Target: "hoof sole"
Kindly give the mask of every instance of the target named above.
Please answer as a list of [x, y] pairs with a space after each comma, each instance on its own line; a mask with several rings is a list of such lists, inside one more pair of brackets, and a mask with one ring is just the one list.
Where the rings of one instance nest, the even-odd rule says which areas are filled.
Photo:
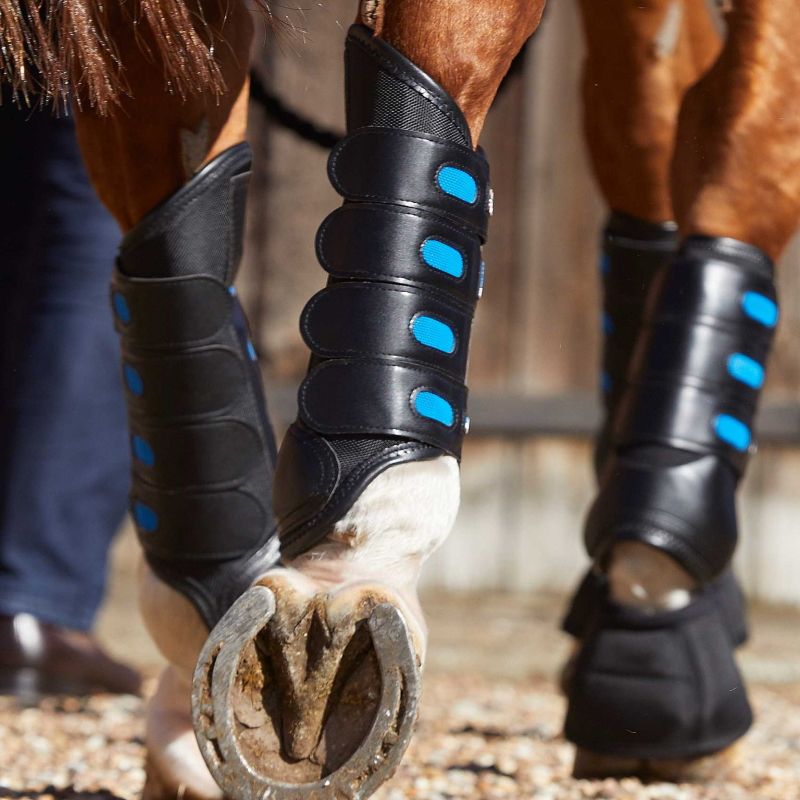
[[360, 587], [338, 603], [323, 596], [302, 596], [277, 577], [246, 591], [213, 630], [202, 651], [195, 671], [192, 693], [193, 724], [202, 755], [225, 796], [237, 800], [356, 800], [367, 797], [395, 771], [411, 739], [421, 688], [420, 667], [406, 622], [389, 597], [377, 587]]

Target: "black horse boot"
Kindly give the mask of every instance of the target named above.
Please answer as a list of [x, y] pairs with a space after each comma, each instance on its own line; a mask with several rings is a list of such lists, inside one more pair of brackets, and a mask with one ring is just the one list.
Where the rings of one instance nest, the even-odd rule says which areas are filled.
[[[598, 482], [610, 454], [612, 424], [628, 384], [628, 374], [640, 333], [648, 297], [658, 276], [674, 257], [678, 247], [677, 230], [674, 223], [653, 223], [618, 212], [612, 212], [602, 233], [600, 267], [602, 294], [602, 318], [603, 346], [600, 384], [603, 420], [595, 441], [594, 460], [595, 472]], [[593, 617], [604, 604], [608, 590], [607, 576], [593, 566], [587, 571], [569, 602], [561, 628], [580, 642], [593, 624]], [[732, 571], [726, 569], [714, 583], [711, 595], [724, 620], [732, 641], [738, 647], [747, 641], [747, 630], [743, 594]], [[574, 663], [572, 659], [565, 669], [564, 679], [567, 683]]]
[[160, 579], [187, 596], [211, 628], [254, 579], [278, 560], [271, 494], [276, 448], [268, 419], [254, 347], [233, 285], [242, 253], [246, 196], [252, 158], [248, 144], [239, 144], [220, 154], [175, 194], [149, 214], [123, 240], [112, 286], [112, 303], [122, 344], [123, 372], [131, 433], [132, 467], [131, 513], [149, 567]]
[[744, 686], [733, 658], [733, 649], [744, 634], [739, 613], [719, 600], [737, 538], [735, 491], [752, 447], [754, 414], [778, 313], [771, 261], [758, 249], [733, 239], [690, 237], [660, 278], [645, 320], [641, 343], [613, 429], [613, 451], [601, 475], [599, 492], [587, 519], [585, 542], [596, 565], [603, 571], [616, 546], [632, 542], [646, 545], [671, 557], [698, 585], [686, 605], [674, 610], [643, 610], [619, 604], [607, 596], [589, 620], [568, 686], [567, 738], [582, 749], [607, 756], [646, 761], [694, 759], [722, 750], [746, 732], [753, 719]]
[[[418, 532], [442, 511], [437, 487], [443, 478], [452, 487], [445, 536], [457, 509], [458, 460], [467, 426], [465, 376], [472, 318], [483, 280], [481, 254], [490, 208], [487, 161], [473, 148], [469, 128], [455, 101], [422, 70], [363, 26], [352, 26], [346, 41], [347, 134], [329, 156], [329, 178], [345, 202], [322, 223], [317, 238], [317, 257], [328, 275], [327, 285], [308, 302], [301, 316], [301, 332], [313, 355], [298, 396], [299, 413], [281, 445], [275, 479], [275, 507], [286, 569], [266, 576], [236, 604], [211, 636], [201, 658], [195, 689], [199, 738], [209, 766], [228, 796], [253, 798], [315, 798], [366, 797], [394, 771], [410, 739], [419, 696], [424, 634], [414, 638], [416, 613], [395, 588], [396, 571], [423, 560], [433, 547]], [[339, 569], [348, 570], [345, 582], [319, 575], [335, 558]], [[358, 555], [370, 547], [377, 556], [358, 573]], [[396, 558], [412, 540], [421, 541], [412, 559]], [[388, 565], [376, 574], [377, 559]]]
[[190, 702], [192, 669], [207, 633], [246, 589], [278, 560], [279, 550], [271, 498], [275, 452], [254, 351], [233, 284], [241, 258], [247, 189], [251, 159], [249, 147], [242, 143], [223, 152], [140, 222], [122, 241], [112, 288], [112, 303], [122, 347], [122, 370], [128, 409], [132, 463], [131, 511], [145, 559], [139, 602], [150, 634], [171, 665], [162, 674], [156, 696], [149, 702], [147, 723], [148, 773], [145, 798], [157, 800], [177, 795], [211, 797], [217, 791], [193, 740]]

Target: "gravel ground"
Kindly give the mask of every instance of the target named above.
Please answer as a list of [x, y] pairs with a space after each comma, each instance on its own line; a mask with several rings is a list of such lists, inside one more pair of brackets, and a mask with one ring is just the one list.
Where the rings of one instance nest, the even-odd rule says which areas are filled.
[[[380, 800], [529, 798], [533, 800], [571, 800], [578, 797], [611, 800], [800, 800], [800, 612], [786, 609], [756, 608], [753, 615], [754, 638], [740, 659], [751, 686], [758, 721], [733, 759], [711, 769], [711, 778], [695, 784], [643, 783], [632, 779], [596, 781], [574, 780], [570, 777], [572, 751], [559, 735], [564, 704], [555, 687], [555, 676], [570, 644], [554, 627], [564, 598], [541, 595], [476, 597], [467, 595], [428, 595], [426, 603], [431, 629], [431, 651], [418, 733], [398, 774], [376, 796]], [[81, 798], [134, 800], [143, 785], [143, 705], [137, 698], [98, 697], [83, 701], [72, 698], [49, 701], [40, 708], [21, 710], [7, 699], [0, 699], [0, 798]], [[161, 665], [131, 611], [134, 582], [124, 544], [112, 595], [100, 623], [101, 636], [111, 650], [137, 663], [152, 680]]]
[[[758, 797], [767, 800], [795, 800], [800, 794], [800, 693], [792, 699], [771, 688], [756, 686], [753, 696], [760, 720], [741, 748], [737, 760], [715, 771], [713, 780], [696, 784], [641, 783], [632, 779], [593, 781], [570, 779], [572, 751], [559, 735], [564, 703], [550, 682], [535, 679], [519, 682], [497, 682], [482, 675], [429, 675], [418, 732], [398, 775], [375, 796], [381, 800], [527, 798], [538, 800], [569, 800], [580, 798], [605, 798], [617, 800], [733, 800]], [[84, 798], [133, 800], [138, 797], [143, 783], [142, 703], [134, 698], [97, 697], [81, 703], [74, 699], [48, 702], [43, 708], [20, 711], [4, 700], [0, 705], [0, 798]]]

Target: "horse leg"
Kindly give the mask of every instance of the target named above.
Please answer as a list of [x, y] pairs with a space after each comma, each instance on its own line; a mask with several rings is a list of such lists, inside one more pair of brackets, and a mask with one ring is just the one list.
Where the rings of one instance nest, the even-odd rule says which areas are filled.
[[[601, 240], [600, 274], [602, 289], [603, 351], [600, 385], [604, 416], [595, 444], [594, 463], [598, 482], [609, 459], [613, 421], [627, 385], [627, 375], [641, 326], [646, 299], [654, 281], [677, 250], [677, 226], [674, 221], [669, 179], [680, 105], [687, 88], [703, 74], [718, 54], [722, 42], [703, 4], [666, 0], [645, 5], [621, 0], [601, 14], [589, 0], [580, 3], [586, 46], [582, 90], [585, 138], [595, 178], [610, 211]], [[562, 685], [567, 695], [582, 641], [589, 635], [593, 617], [608, 590], [618, 602], [655, 607], [684, 603], [689, 577], [674, 560], [652, 548], [626, 544], [613, 550], [606, 575], [593, 567], [586, 573], [570, 602], [563, 629], [575, 638], [575, 647], [562, 672]], [[637, 760], [600, 758], [580, 749], [576, 756], [575, 775], [606, 774], [620, 769], [636, 771]]]
[[252, 21], [244, 3], [207, 4], [206, 18], [227, 92], [218, 96], [209, 90], [181, 99], [167, 95], [156, 42], [109, 6], [109, 29], [125, 68], [128, 88], [107, 115], [84, 104], [75, 110], [79, 139], [87, 166], [100, 196], [125, 231], [113, 283], [114, 320], [121, 337], [133, 459], [131, 510], [145, 557], [140, 576], [140, 606], [148, 629], [168, 662], [147, 715], [148, 780], [145, 797], [220, 797], [220, 792], [203, 762], [192, 731], [190, 701], [191, 678], [197, 657], [209, 630], [252, 581], [278, 559], [270, 497], [275, 447], [264, 410], [260, 380], [233, 287], [242, 241], [249, 156], [244, 140], [248, 94], [248, 58]]
[[[585, 139], [594, 176], [610, 211], [601, 240], [600, 274], [602, 287], [603, 352], [600, 385], [604, 416], [595, 444], [594, 463], [598, 481], [610, 453], [612, 423], [627, 384], [627, 374], [640, 330], [646, 298], [656, 277], [677, 250], [677, 226], [674, 221], [669, 178], [680, 105], [686, 90], [708, 69], [720, 50], [721, 40], [704, 4], [670, 0], [638, 5], [617, 0], [601, 14], [589, 0], [580, 3], [586, 46], [582, 91]], [[605, 578], [590, 570], [572, 601], [564, 629], [580, 640]], [[639, 564], [649, 573], [665, 577], [664, 563], [649, 569], [648, 558], [661, 559], [657, 551], [650, 551], [643, 561], [626, 559], [629, 580], [614, 582], [620, 601], [643, 602], [633, 594], [634, 585], [642, 586]], [[675, 574], [671, 577], [660, 589], [646, 583], [644, 603], [669, 597]]]
[[[321, 223], [316, 252], [329, 276], [327, 286], [308, 302], [301, 319], [301, 330], [313, 356], [299, 395], [299, 416], [283, 440], [276, 469], [275, 498], [284, 565], [265, 574], [213, 632], [201, 658], [197, 685], [200, 737], [214, 773], [227, 793], [277, 797], [364, 797], [373, 791], [395, 768], [411, 735], [427, 636], [416, 588], [422, 563], [450, 532], [459, 500], [458, 456], [466, 424], [464, 379], [471, 318], [482, 280], [480, 250], [490, 205], [486, 160], [475, 147], [488, 107], [511, 60], [537, 24], [544, 3], [527, 0], [448, 0], [438, 3], [388, 1], [364, 5], [366, 25], [353, 25], [345, 43], [348, 134], [332, 153], [328, 174], [346, 202]], [[244, 729], [221, 712], [232, 707]], [[249, 626], [255, 608], [261, 615]]]
[[610, 211], [603, 235], [600, 265], [603, 290], [603, 320], [604, 342], [600, 388], [606, 416], [596, 443], [595, 466], [599, 476], [607, 454], [612, 420], [622, 395], [647, 293], [654, 277], [678, 246], [669, 179], [679, 109], [684, 93], [712, 63], [722, 44], [703, 3], [667, 0], [643, 4], [615, 0], [599, 14], [592, 0], [582, 0], [580, 6], [587, 50], [582, 85], [585, 139], [595, 178]]
[[[586, 541], [593, 558], [610, 572], [612, 596], [620, 584], [632, 585], [630, 565], [654, 587], [664, 579], [645, 577], [657, 563], [653, 550], [684, 573], [680, 597], [669, 591], [671, 610], [647, 597], [647, 611], [633, 608], [630, 595], [601, 611], [573, 670], [566, 732], [570, 739], [588, 750], [638, 763], [637, 771], [682, 772], [698, 757], [723, 750], [746, 731], [753, 717], [731, 652], [742, 636], [737, 597], [728, 584], [728, 601], [722, 602], [720, 585], [736, 545], [735, 491], [750, 451], [752, 420], [778, 314], [772, 264], [800, 221], [800, 188], [791, 167], [797, 158], [798, 119], [781, 111], [797, 89], [794, 28], [799, 11], [788, 3], [755, 2], [735, 5], [727, 17], [729, 36], [712, 69], [686, 94], [680, 112], [672, 174], [672, 201], [683, 245], [664, 271], [650, 302], [634, 364], [614, 427], [615, 446], [587, 522]], [[668, 590], [682, 582], [673, 565]]]

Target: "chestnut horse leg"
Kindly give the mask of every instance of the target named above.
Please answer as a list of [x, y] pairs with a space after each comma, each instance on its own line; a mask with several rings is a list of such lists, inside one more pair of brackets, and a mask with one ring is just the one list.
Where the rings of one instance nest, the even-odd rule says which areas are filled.
[[155, 49], [142, 32], [134, 31], [128, 19], [119, 15], [114, 18], [109, 31], [119, 50], [120, 61], [125, 67], [128, 90], [105, 114], [87, 106], [74, 109], [80, 146], [93, 183], [102, 201], [116, 218], [125, 233], [160, 202], [176, 191], [204, 164], [229, 147], [245, 140], [249, 81], [249, 52], [253, 23], [245, 3], [237, 1], [226, 4], [209, 3], [208, 20], [210, 29], [216, 31], [214, 45], [226, 91], [220, 97], [211, 92], [200, 92], [183, 100], [167, 93], [163, 68], [151, 54]]
[[[646, 318], [634, 368], [635, 383], [626, 387], [616, 425], [617, 448], [589, 517], [586, 536], [590, 551], [610, 571], [612, 595], [639, 606], [629, 589], [636, 585], [650, 611], [648, 628], [652, 643], [639, 652], [635, 663], [644, 664], [647, 647], [669, 648], [673, 656], [694, 641], [708, 663], [694, 676], [693, 689], [701, 686], [709, 711], [681, 716], [689, 706], [671, 690], [669, 670], [658, 675], [659, 689], [638, 703], [648, 708], [648, 724], [661, 726], [657, 735], [644, 731], [623, 698], [625, 680], [605, 687], [606, 708], [589, 692], [601, 663], [622, 673], [633, 667], [614, 638], [632, 622], [605, 622], [605, 640], [577, 665], [566, 734], [574, 741], [605, 756], [579, 759], [575, 769], [586, 772], [632, 771], [682, 775], [693, 770], [692, 758], [719, 751], [742, 736], [752, 716], [731, 650], [742, 641], [741, 601], [725, 572], [736, 543], [735, 487], [745, 467], [754, 411], [778, 314], [772, 268], [800, 221], [800, 185], [792, 167], [798, 160], [799, 117], [786, 112], [798, 88], [795, 26], [800, 14], [791, 3], [736, 2], [727, 16], [729, 35], [715, 64], [686, 94], [681, 106], [671, 173], [671, 201], [683, 245], [663, 272]], [[612, 718], [618, 722], [606, 726], [602, 743], [586, 731]], [[616, 709], [608, 709], [618, 689], [623, 688]], [[636, 685], [644, 688], [645, 673], [637, 674]], [[658, 612], [666, 605], [683, 611]], [[637, 729], [636, 741], [624, 731]]]
[[[482, 230], [490, 204], [483, 155], [474, 149], [492, 99], [515, 54], [537, 26], [544, 3], [527, 0], [388, 0], [364, 5], [364, 24], [351, 27], [345, 44], [348, 134], [332, 153], [328, 170], [345, 203], [324, 221], [316, 244], [330, 280], [305, 308], [300, 327], [314, 355], [299, 395], [299, 417], [284, 437], [276, 466], [275, 507], [282, 543], [283, 567], [269, 571], [222, 621], [201, 654], [197, 694], [204, 699], [199, 736], [213, 772], [229, 794], [245, 783], [253, 796], [284, 797], [283, 783], [301, 784], [300, 797], [367, 796], [394, 770], [411, 734], [427, 634], [416, 591], [422, 563], [448, 535], [459, 503], [458, 455], [463, 428], [463, 376], [472, 310], [479, 293]], [[249, 605], [263, 604], [269, 622], [238, 634], [236, 624]], [[442, 340], [407, 335], [426, 315], [435, 314]], [[244, 732], [214, 711], [225, 704], [247, 711]], [[236, 674], [217, 666], [235, 664], [224, 629], [245, 655]], [[436, 351], [456, 356], [443, 362]]]
[[[143, 576], [142, 608], [148, 627], [171, 664], [162, 678], [149, 714], [147, 739], [150, 762], [147, 796], [217, 797], [219, 792], [199, 762], [187, 723], [187, 674], [206, 629], [223, 602], [196, 594], [203, 573], [186, 574], [180, 563], [192, 562], [186, 541], [210, 545], [203, 517], [183, 522], [198, 506], [189, 501], [176, 511], [172, 505], [186, 489], [159, 449], [161, 399], [147, 393], [149, 377], [169, 383], [177, 368], [163, 369], [164, 318], [138, 314], [145, 289], [155, 300], [165, 284], [179, 296], [187, 271], [215, 272], [204, 260], [222, 237], [212, 235], [224, 221], [214, 217], [215, 204], [201, 203], [187, 215], [193, 201], [215, 187], [215, 173], [230, 174], [230, 192], [219, 194], [219, 217], [235, 215], [242, 167], [229, 165], [232, 147], [243, 138], [250, 22], [238, 3], [209, 25], [220, 37], [215, 45], [228, 91], [221, 96], [203, 95], [181, 102], [164, 98], [159, 66], [141, 53], [133, 34], [122, 25], [112, 31], [129, 76], [130, 94], [108, 118], [87, 109], [78, 112], [79, 135], [91, 174], [103, 199], [129, 235], [122, 248], [114, 295], [124, 354], [136, 454], [133, 512], [148, 559]], [[259, 572], [279, 603], [274, 623], [265, 615], [256, 643], [245, 644], [229, 701], [246, 730], [236, 747], [240, 762], [256, 763], [279, 797], [278, 783], [316, 783], [315, 798], [345, 790], [323, 779], [345, 761], [365, 734], [364, 710], [374, 709], [377, 663], [364, 639], [365, 607], [387, 601], [402, 612], [421, 660], [425, 645], [425, 631], [415, 592], [420, 563], [448, 533], [459, 500], [456, 460], [444, 454], [432, 459], [396, 466], [379, 475], [310, 550], [294, 550], [285, 570]], [[537, 25], [544, 2], [483, 0], [451, 2], [389, 2], [375, 9], [378, 34], [419, 65], [452, 96], [474, 145], [494, 94], [515, 53]], [[204, 754], [213, 766], [231, 755], [220, 727], [202, 728], [213, 710], [199, 695], [198, 724], [215, 742], [206, 738]], [[387, 738], [359, 773], [362, 784], [394, 747]], [[158, 388], [170, 414], [180, 413], [181, 386]], [[239, 604], [227, 617], [226, 633], [254, 623]], [[253, 774], [244, 767], [224, 786], [237, 796]], [[197, 461], [214, 473], [197, 440], [185, 467], [192, 475]], [[188, 344], [177, 373], [184, 380], [194, 379], [186, 365], [195, 353]], [[270, 662], [269, 702], [259, 688], [265, 663]], [[196, 253], [175, 220], [201, 239]], [[229, 538], [241, 533], [234, 524], [217, 534]], [[384, 697], [402, 688], [384, 680]], [[210, 234], [197, 223], [211, 216]], [[175, 320], [182, 323], [188, 312], [175, 309]], [[270, 563], [259, 549], [256, 566]], [[470, 263], [470, 281], [477, 278], [477, 264]], [[249, 576], [253, 562], [245, 562], [242, 577]], [[171, 546], [184, 561], [169, 559]], [[193, 605], [172, 587], [185, 589]], [[287, 503], [278, 486], [277, 504]]]
[[672, 176], [673, 204], [682, 235], [728, 236], [761, 248], [773, 261], [778, 259], [797, 228], [800, 217], [800, 175], [795, 167], [800, 161], [800, 117], [794, 107], [800, 85], [799, 6], [789, 0], [739, 0], [726, 16], [729, 33], [723, 52], [708, 74], [689, 92], [682, 106]]
[[[605, 416], [596, 442], [595, 465], [598, 476], [602, 471], [608, 451], [613, 419], [626, 385], [626, 377], [639, 331], [646, 298], [653, 280], [678, 246], [669, 180], [680, 107], [686, 90], [711, 66], [720, 51], [721, 41], [705, 4], [691, 0], [660, 0], [645, 4], [615, 0], [600, 13], [590, 0], [580, 2], [587, 51], [582, 86], [585, 138], [596, 180], [611, 213], [604, 230], [602, 260], [604, 349], [601, 387]], [[618, 549], [625, 559], [611, 558], [612, 591], [618, 600], [641, 605], [671, 603], [687, 583], [673, 561], [656, 552], [625, 544]]]
[[[680, 106], [686, 91], [710, 66], [720, 51], [721, 41], [704, 3], [664, 0], [645, 4], [616, 0], [600, 14], [591, 0], [581, 0], [580, 6], [587, 50], [582, 87], [585, 138], [595, 179], [610, 211], [602, 237], [601, 274], [602, 287], [603, 347], [601, 388], [604, 416], [595, 445], [595, 469], [599, 479], [610, 455], [612, 423], [625, 390], [628, 371], [641, 326], [646, 299], [654, 279], [677, 250], [677, 236], [669, 180]], [[666, 607], [684, 603], [693, 580], [673, 559], [652, 548], [634, 542], [617, 545], [607, 567], [611, 595], [619, 602], [645, 607]], [[566, 693], [587, 628], [587, 619], [599, 602], [600, 576], [591, 569], [577, 588], [564, 627], [575, 639], [575, 647], [561, 674]], [[579, 749], [576, 758], [575, 775], [611, 774], [618, 770], [636, 772], [638, 761], [598, 756]]]
[[[595, 178], [611, 213], [604, 232], [602, 261], [604, 345], [601, 387], [605, 416], [597, 442], [594, 462], [599, 476], [606, 461], [613, 419], [626, 385], [626, 377], [639, 332], [645, 301], [654, 278], [675, 251], [677, 242], [669, 180], [680, 106], [686, 91], [709, 68], [718, 54], [722, 43], [704, 3], [681, 0], [660, 0], [645, 4], [614, 0], [600, 14], [591, 0], [582, 0], [580, 5], [587, 49], [582, 86], [585, 137]], [[641, 560], [638, 546], [621, 545], [627, 556], [623, 563], [611, 563], [612, 591], [618, 600], [636, 604], [669, 603], [674, 589], [684, 589], [685, 582], [673, 561], [652, 550]], [[645, 582], [637, 573], [641, 569], [652, 577]], [[645, 590], [634, 595], [633, 584]], [[656, 575], [662, 584], [652, 585]]]
[[602, 14], [591, 0], [581, 0], [580, 6], [587, 50], [583, 71], [582, 90], [585, 138], [597, 183], [610, 209], [653, 224], [674, 220], [669, 180], [679, 109], [686, 90], [711, 66], [719, 51], [721, 42], [703, 3], [692, 0], [655, 0], [645, 3], [632, 3], [627, 0], [613, 0], [603, 5]]
[[[151, 211], [179, 191], [203, 166], [245, 139], [248, 96], [249, 52], [253, 23], [245, 3], [238, 0], [222, 4], [207, 3], [206, 21], [215, 34], [212, 42], [227, 91], [218, 96], [209, 90], [182, 99], [167, 92], [164, 70], [148, 32], [135, 31], [127, 18], [115, 15], [117, 5], [109, 4], [110, 35], [117, 47], [126, 74], [127, 92], [104, 113], [84, 104], [75, 110], [77, 132], [85, 162], [100, 197], [126, 233], [135, 229]], [[147, 627], [169, 664], [161, 677], [157, 693], [149, 705], [147, 722], [148, 776], [145, 797], [220, 797], [220, 792], [201, 758], [191, 726], [190, 699], [191, 678], [196, 659], [213, 619], [199, 613], [197, 604], [153, 572], [149, 556], [140, 569], [140, 606]], [[139, 452], [134, 480], [134, 507], [139, 486], [135, 477], [150, 468], [141, 459], [168, 462], [170, 455], [140, 431], [134, 442], [134, 453]], [[155, 419], [150, 410], [131, 413], [148, 425]], [[167, 258], [163, 249], [156, 244], [149, 253], [153, 259]], [[164, 489], [184, 490], [174, 478], [163, 483]], [[164, 518], [157, 534], [172, 535]], [[135, 326], [138, 308], [127, 298]], [[150, 330], [150, 346], [160, 344]], [[115, 289], [115, 306], [119, 320], [118, 293]], [[177, 415], [183, 410], [177, 404], [172, 410]]]

